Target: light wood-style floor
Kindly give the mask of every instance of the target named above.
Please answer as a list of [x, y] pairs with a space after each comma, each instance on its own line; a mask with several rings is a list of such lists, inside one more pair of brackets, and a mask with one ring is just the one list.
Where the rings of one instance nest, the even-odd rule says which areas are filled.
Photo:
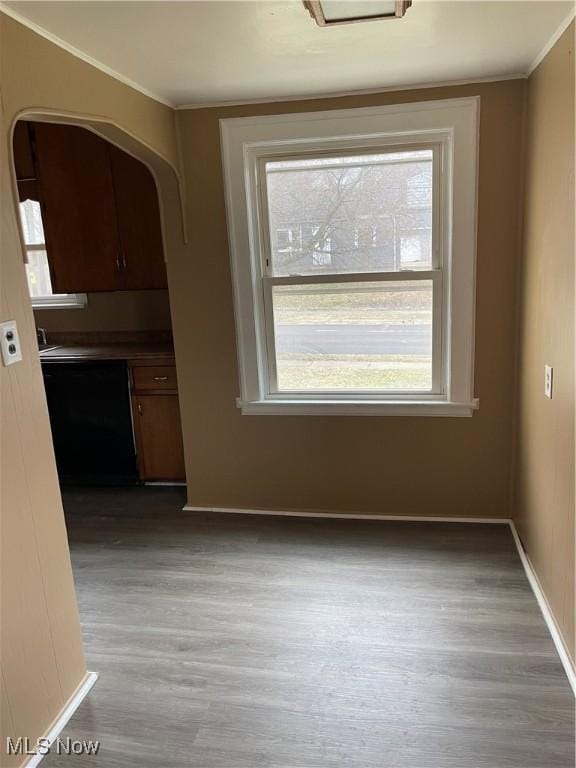
[[521, 565], [507, 526], [490, 525], [339, 521], [255, 516], [201, 515], [180, 512], [185, 496], [177, 489], [148, 488], [66, 492], [65, 507], [89, 668], [101, 677], [64, 732], [64, 736], [102, 741], [98, 757], [47, 756], [44, 768], [90, 766], [109, 768], [574, 768], [574, 699]]

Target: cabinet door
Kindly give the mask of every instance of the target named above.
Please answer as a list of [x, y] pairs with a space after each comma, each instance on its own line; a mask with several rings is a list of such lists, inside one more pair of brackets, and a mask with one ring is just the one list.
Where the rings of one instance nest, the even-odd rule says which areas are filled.
[[185, 479], [185, 471], [178, 398], [176, 395], [133, 395], [133, 408], [140, 474], [143, 480], [181, 481]]
[[35, 180], [36, 176], [29, 130], [29, 123], [25, 121], [18, 121], [15, 126], [13, 137], [13, 148], [16, 177], [18, 181], [24, 181]]
[[116, 212], [108, 143], [85, 129], [72, 126], [35, 123], [34, 127], [35, 153], [48, 257], [51, 273], [53, 292], [60, 293], [91, 292], [116, 290], [122, 287], [120, 253]]
[[124, 288], [134, 290], [167, 288], [158, 196], [155, 181], [149, 169], [141, 162], [111, 145], [110, 150], [121, 250]]

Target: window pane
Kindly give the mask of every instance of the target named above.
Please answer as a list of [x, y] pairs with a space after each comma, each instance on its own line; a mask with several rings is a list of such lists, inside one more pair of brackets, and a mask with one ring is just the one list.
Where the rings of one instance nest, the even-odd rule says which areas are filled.
[[25, 243], [27, 247], [27, 259], [26, 270], [30, 297], [35, 298], [53, 295], [46, 251], [43, 247], [45, 243], [40, 204], [32, 199], [20, 203], [20, 213]]
[[33, 250], [28, 252], [28, 261], [26, 267], [30, 297], [52, 296], [52, 289], [49, 269], [48, 265], [47, 254], [45, 250]]
[[44, 236], [43, 225], [41, 215], [40, 205], [37, 201], [27, 200], [24, 202], [20, 203], [20, 212], [23, 230], [25, 245], [43, 245], [45, 241]]
[[402, 281], [278, 286], [272, 288], [278, 386], [279, 391], [351, 391], [432, 391], [432, 280], [406, 282]]
[[273, 275], [318, 274], [429, 269], [432, 265], [432, 149], [416, 151], [266, 162], [266, 176], [270, 229], [271, 270]]

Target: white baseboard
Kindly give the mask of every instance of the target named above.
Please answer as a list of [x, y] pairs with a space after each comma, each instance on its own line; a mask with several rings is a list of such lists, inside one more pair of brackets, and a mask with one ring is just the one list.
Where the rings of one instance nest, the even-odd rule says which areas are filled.
[[200, 507], [186, 504], [182, 509], [187, 512], [279, 516], [285, 516], [336, 519], [392, 521], [447, 523], [504, 524], [509, 526], [523, 567], [557, 651], [573, 691], [576, 696], [576, 672], [572, 663], [542, 587], [526, 553], [523, 547], [513, 520], [509, 518], [489, 518], [414, 516], [343, 513], [307, 511], [250, 509], [210, 507]]
[[[98, 675], [93, 672], [87, 672], [82, 682], [70, 698], [46, 734], [42, 737], [51, 745], [61, 733], [79, 706], [87, 695], [98, 679]], [[43, 754], [36, 754], [23, 764], [22, 768], [35, 768], [38, 766], [45, 755]]]
[[345, 513], [322, 511], [281, 510], [216, 507], [203, 507], [191, 505], [184, 505], [183, 511], [199, 513], [216, 513], [250, 515], [277, 516], [304, 517], [322, 519], [378, 520], [383, 521], [428, 522], [474, 523], [479, 524], [510, 524], [509, 518], [484, 518], [462, 517], [446, 517], [395, 515], [366, 514], [360, 513]]
[[515, 525], [514, 521], [510, 520], [510, 527], [518, 552], [527, 577], [555, 646], [568, 679], [574, 693], [576, 696], [576, 673], [563, 639], [537, 575], [523, 546]]

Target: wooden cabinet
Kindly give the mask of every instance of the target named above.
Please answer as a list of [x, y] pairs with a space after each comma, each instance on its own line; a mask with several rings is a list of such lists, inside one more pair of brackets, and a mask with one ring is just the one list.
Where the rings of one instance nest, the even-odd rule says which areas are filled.
[[40, 199], [42, 206], [48, 258], [54, 292], [68, 293], [167, 288], [157, 191], [153, 177], [146, 166], [86, 129], [58, 124], [34, 123], [31, 130]]
[[115, 290], [122, 288], [121, 267], [113, 183], [107, 143], [89, 131], [75, 127], [50, 124], [36, 124], [34, 132], [39, 185], [47, 252], [54, 293], [70, 293]]
[[28, 122], [20, 121], [15, 124], [13, 139], [13, 145], [14, 161], [19, 197], [20, 202], [29, 199], [34, 200], [38, 200], [38, 195], [36, 173], [32, 149], [30, 126]]
[[131, 377], [132, 405], [140, 479], [147, 481], [185, 481], [185, 470], [175, 365], [164, 360], [141, 360], [130, 363]]
[[166, 276], [160, 222], [160, 212], [155, 182], [148, 168], [139, 161], [110, 144], [109, 148], [117, 214], [122, 268], [121, 276], [125, 288], [136, 289], [160, 289], [166, 287]]
[[184, 480], [185, 474], [178, 400], [177, 396], [156, 394], [154, 395], [135, 395], [137, 429], [136, 427], [138, 460], [141, 479], [145, 480], [174, 481]]
[[18, 121], [15, 126], [13, 139], [14, 159], [16, 177], [18, 181], [35, 179], [36, 175], [33, 159], [31, 143], [29, 131], [30, 129], [30, 124], [24, 121]]
[[139, 392], [154, 392], [159, 390], [165, 394], [168, 392], [176, 393], [177, 389], [176, 370], [174, 365], [156, 364], [148, 365], [137, 366], [133, 368], [133, 373], [134, 389]]

